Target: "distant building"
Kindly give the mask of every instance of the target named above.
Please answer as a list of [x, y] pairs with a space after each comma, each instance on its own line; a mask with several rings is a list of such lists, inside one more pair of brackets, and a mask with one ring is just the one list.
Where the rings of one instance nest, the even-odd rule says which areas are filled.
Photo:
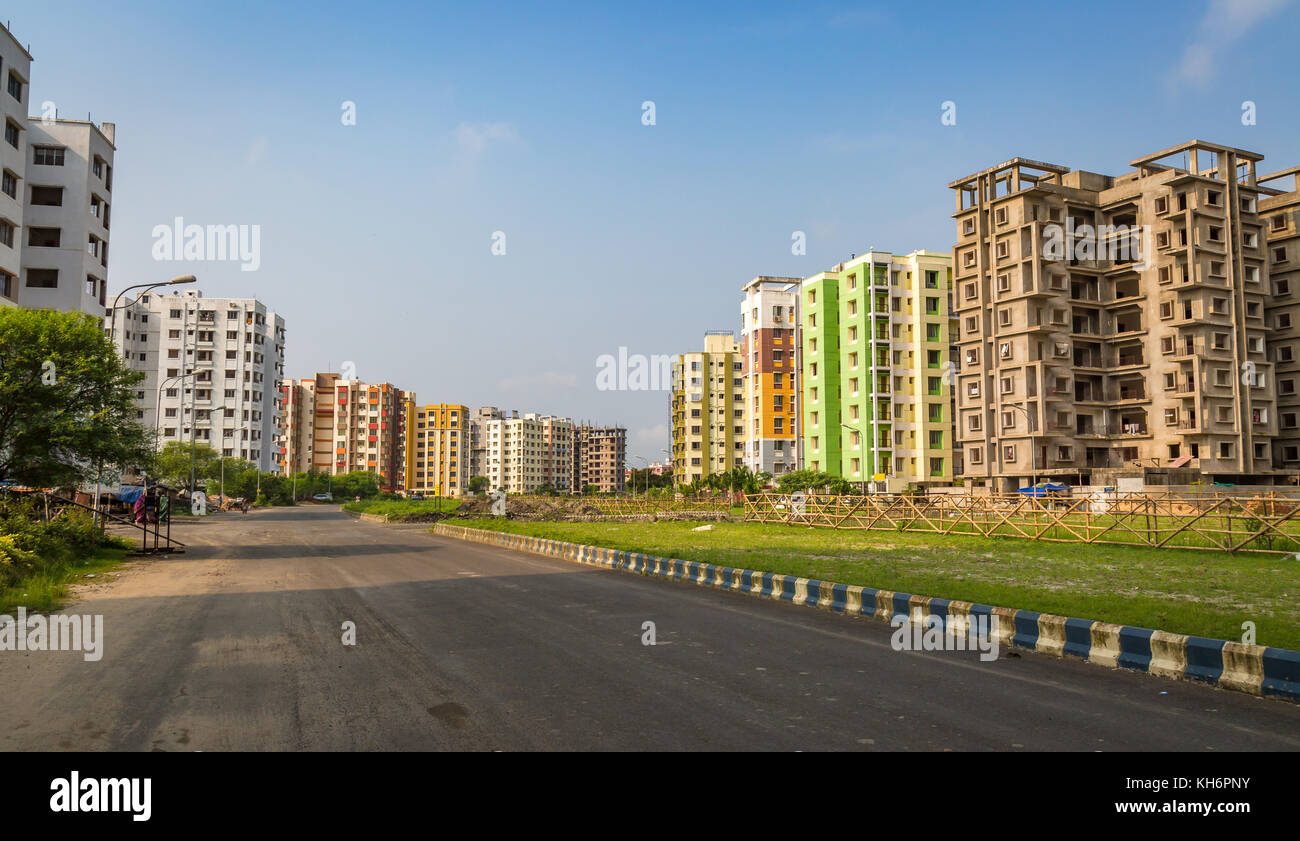
[[590, 486], [594, 486], [599, 493], [623, 493], [626, 487], [625, 470], [627, 435], [626, 428], [614, 426], [602, 427], [587, 425], [577, 425], [574, 430], [573, 457], [573, 476], [571, 487], [575, 493], [580, 493]]
[[468, 407], [460, 404], [434, 404], [418, 407], [411, 403], [407, 408], [406, 431], [406, 490], [436, 496], [459, 497], [467, 494], [470, 474], [470, 416]]
[[156, 428], [158, 444], [198, 442], [208, 445], [224, 456], [251, 461], [266, 473], [275, 470], [280, 460], [276, 440], [281, 408], [277, 384], [283, 376], [286, 331], [284, 319], [253, 298], [205, 298], [199, 290], [190, 288], [179, 294], [161, 295], [149, 290], [133, 304], [120, 306], [109, 323], [114, 340], [128, 366], [146, 375], [135, 394], [138, 418], [142, 426]]
[[388, 383], [373, 384], [344, 379], [336, 373], [318, 373], [315, 377], [281, 382], [281, 398], [285, 409], [278, 436], [280, 471], [284, 476], [295, 472], [314, 471], [336, 475], [357, 471], [368, 471], [381, 475], [383, 490], [394, 491], [406, 488], [406, 420], [409, 407], [416, 397]]
[[743, 381], [743, 360], [740, 346], [731, 331], [713, 331], [704, 336], [704, 351], [682, 354], [674, 361], [671, 409], [673, 461], [676, 484], [685, 484], [711, 475], [725, 473], [744, 464], [746, 402]]
[[743, 286], [745, 296], [741, 304], [741, 338], [742, 380], [747, 416], [743, 456], [745, 466], [755, 473], [767, 472], [774, 477], [801, 469], [799, 380], [801, 341], [799, 298], [801, 278], [759, 276]]

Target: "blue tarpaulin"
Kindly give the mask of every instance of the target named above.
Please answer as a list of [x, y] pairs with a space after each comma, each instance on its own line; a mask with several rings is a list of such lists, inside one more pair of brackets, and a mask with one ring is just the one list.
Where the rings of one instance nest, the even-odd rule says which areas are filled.
[[1046, 482], [1033, 486], [1018, 489], [1018, 493], [1028, 496], [1035, 497], [1041, 497], [1053, 493], [1060, 493], [1069, 490], [1069, 486]]
[[112, 496], [120, 501], [125, 503], [132, 504], [144, 493], [144, 487], [124, 487]]

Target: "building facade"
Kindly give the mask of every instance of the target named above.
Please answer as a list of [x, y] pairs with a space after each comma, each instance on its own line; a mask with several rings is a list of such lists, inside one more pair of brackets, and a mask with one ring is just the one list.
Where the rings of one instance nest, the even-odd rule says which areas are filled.
[[115, 124], [59, 119], [48, 102], [39, 116], [31, 116], [30, 88], [32, 57], [5, 26], [0, 26], [0, 75], [6, 88], [0, 95], [0, 110], [5, 124], [5, 142], [0, 145], [0, 305], [83, 312], [101, 319], [106, 313], [110, 213], [112, 199]]
[[276, 383], [284, 376], [285, 320], [254, 298], [204, 298], [199, 290], [187, 289], [182, 293], [162, 296], [149, 291], [132, 304], [120, 307], [107, 322], [128, 367], [146, 374], [136, 393], [137, 416], [143, 426], [156, 428], [159, 447], [171, 442], [207, 444], [224, 456], [250, 461], [266, 472], [274, 470], [278, 460], [275, 443], [281, 413]]
[[1268, 357], [1276, 380], [1277, 398], [1278, 434], [1273, 447], [1273, 466], [1285, 475], [1300, 475], [1300, 165], [1260, 177], [1259, 215], [1265, 231], [1271, 292], [1265, 307], [1266, 323], [1271, 330], [1268, 336]]
[[802, 280], [797, 278], [759, 276], [742, 287], [744, 295], [741, 305], [741, 377], [746, 406], [747, 422], [743, 453], [743, 465], [755, 473], [768, 473], [774, 477], [801, 469], [800, 384], [801, 328], [799, 314], [800, 286]]
[[434, 404], [418, 407], [412, 402], [407, 406], [406, 421], [406, 491], [436, 496], [461, 497], [468, 492], [471, 456], [470, 449], [470, 413], [468, 407], [460, 404]]
[[715, 331], [705, 334], [703, 351], [680, 355], [673, 363], [673, 385], [671, 403], [672, 443], [675, 484], [684, 485], [711, 475], [725, 473], [744, 465], [744, 446], [746, 438], [746, 404], [743, 380], [744, 362], [741, 346], [730, 331]]
[[24, 236], [21, 259], [23, 282], [19, 303], [25, 307], [85, 312], [101, 318], [106, 312], [109, 249], [109, 231], [113, 181], [114, 125], [106, 122], [100, 127], [86, 121], [33, 119], [29, 122], [27, 179], [25, 183]]
[[909, 487], [951, 484], [953, 477], [952, 442], [949, 289], [951, 281], [951, 259], [948, 254], [922, 250], [901, 256], [874, 250], [806, 280], [802, 286], [803, 355], [804, 465], [811, 470], [833, 474], [878, 491], [899, 492]]
[[599, 493], [623, 493], [626, 488], [627, 431], [624, 427], [610, 426], [603, 427], [584, 424], [574, 427], [573, 448], [573, 476], [570, 486], [574, 493], [581, 493], [591, 486]]
[[566, 494], [572, 490], [574, 425], [570, 419], [534, 413], [520, 414], [513, 412], [506, 416], [482, 420], [486, 470], [490, 490], [502, 490], [513, 494], [530, 493], [540, 490], [551, 490]]
[[282, 404], [285, 409], [278, 432], [279, 470], [283, 475], [312, 471], [336, 475], [357, 471], [375, 472], [381, 476], [381, 489], [393, 491], [406, 488], [406, 418], [416, 396], [387, 383], [371, 384], [343, 378], [336, 373], [318, 373], [312, 378], [284, 381], [280, 384]]
[[1256, 171], [1260, 154], [1194, 141], [1131, 160], [1132, 173], [1113, 177], [1017, 158], [950, 183], [956, 197], [957, 245], [953, 248], [955, 307], [960, 327], [958, 438], [967, 483], [1006, 491], [1043, 477], [1075, 484], [1113, 484], [1126, 478], [1154, 484], [1212, 480], [1271, 483], [1279, 477], [1274, 448], [1278, 434], [1278, 401], [1266, 317], [1273, 290]]
[[5, 80], [7, 90], [0, 94], [0, 111], [5, 127], [5, 142], [0, 144], [0, 174], [3, 188], [0, 192], [0, 305], [17, 305], [22, 275], [21, 257], [24, 234], [24, 210], [27, 200], [26, 178], [28, 153], [28, 108], [31, 55], [13, 36], [6, 27], [0, 26], [0, 74]]

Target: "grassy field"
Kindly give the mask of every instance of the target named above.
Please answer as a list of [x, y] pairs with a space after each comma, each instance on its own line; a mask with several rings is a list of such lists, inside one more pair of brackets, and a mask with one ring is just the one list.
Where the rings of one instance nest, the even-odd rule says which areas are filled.
[[343, 509], [351, 512], [390, 516], [391, 521], [400, 521], [404, 519], [415, 519], [436, 513], [450, 513], [460, 506], [460, 500], [443, 498], [439, 499], [412, 500], [402, 499], [395, 500], [373, 499], [349, 502], [343, 505]]
[[456, 521], [460, 524], [676, 558], [1019, 609], [1025, 609], [1222, 639], [1241, 639], [1243, 621], [1255, 622], [1257, 643], [1300, 650], [1300, 562], [1292, 557], [1237, 555], [1214, 551], [1049, 543], [1022, 539], [868, 531], [846, 531], [754, 523], [718, 523], [711, 532], [691, 532], [698, 523], [534, 522], [483, 519]]
[[124, 548], [101, 548], [92, 555], [83, 559], [50, 565], [44, 570], [0, 591], [0, 612], [11, 616], [18, 606], [25, 606], [29, 612], [55, 610], [62, 606], [70, 586], [90, 574], [98, 576], [112, 571], [121, 565], [128, 550]]

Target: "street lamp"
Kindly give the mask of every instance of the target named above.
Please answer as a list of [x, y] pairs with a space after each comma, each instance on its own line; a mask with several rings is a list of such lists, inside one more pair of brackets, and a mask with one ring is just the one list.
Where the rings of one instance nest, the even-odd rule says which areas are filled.
[[[636, 496], [635, 477], [635, 469], [632, 470], [632, 487], [633, 499], [635, 500]], [[634, 455], [630, 458], [641, 459], [646, 466], [647, 472], [649, 469], [649, 460], [642, 456]], [[647, 475], [647, 498], [648, 496], [648, 477]]]
[[[865, 437], [865, 430], [858, 430], [841, 422], [840, 426], [845, 429], [855, 433], [859, 433]], [[864, 474], [863, 478], [860, 483], [862, 492], [865, 496], [867, 492], [866, 488], [867, 484], [867, 481]]]
[[[139, 284], [127, 287], [120, 291], [115, 297], [113, 306], [108, 309], [107, 313], [110, 319], [110, 341], [114, 340], [116, 322], [115, 313], [119, 306], [119, 302], [124, 294], [135, 289], [147, 290], [164, 286], [177, 285], [196, 283], [197, 278], [192, 275], [176, 276], [170, 280], [161, 282]], [[137, 297], [126, 306], [129, 306], [139, 299], [145, 292], [141, 292]]]
[[661, 448], [661, 452], [669, 455], [669, 463], [671, 467], [671, 474], [673, 485], [673, 494], [675, 499], [677, 492], [677, 485], [676, 472], [675, 455], [668, 450]]
[[[106, 311], [110, 321], [110, 343], [115, 345], [116, 310], [123, 294], [134, 289], [150, 289], [162, 286], [183, 284], [196, 282], [194, 275], [176, 276], [169, 281], [154, 283], [139, 284], [127, 287], [119, 292], [115, 297], [113, 306]], [[97, 466], [96, 477], [96, 486], [94, 504], [94, 511], [97, 522], [99, 518], [99, 513], [102, 467], [102, 463]], [[145, 293], [141, 292], [141, 296]]]
[[1031, 456], [1031, 488], [1036, 487], [1036, 458], [1035, 447], [1032, 435], [1034, 431], [1033, 419], [1026, 408], [1017, 404], [1004, 404], [1005, 408], [1015, 409], [1020, 412], [1025, 416]]

